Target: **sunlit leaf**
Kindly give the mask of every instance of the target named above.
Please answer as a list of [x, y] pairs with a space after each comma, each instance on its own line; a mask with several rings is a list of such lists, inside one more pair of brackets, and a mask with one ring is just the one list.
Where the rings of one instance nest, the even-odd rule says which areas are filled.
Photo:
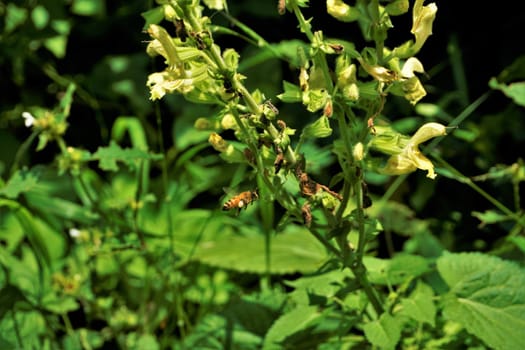
[[406, 316], [423, 323], [427, 323], [434, 327], [435, 323], [436, 312], [437, 310], [434, 301], [434, 293], [431, 287], [421, 282], [420, 282], [408, 298], [401, 299], [401, 309], [399, 314]]
[[369, 273], [369, 277], [371, 282], [379, 284], [389, 284], [393, 285], [398, 284], [421, 275], [430, 270], [430, 262], [421, 256], [405, 254], [399, 254], [391, 259], [381, 259], [373, 257], [365, 257], [364, 263]]
[[363, 328], [366, 338], [374, 345], [382, 349], [395, 349], [396, 346], [400, 339], [401, 333], [401, 327], [398, 321], [394, 317], [387, 313], [383, 313], [379, 319], [365, 324]]
[[[266, 260], [265, 239], [263, 235], [255, 235], [250, 237], [234, 236], [227, 236], [217, 237], [214, 241], [210, 241], [198, 247], [195, 256], [201, 261], [211, 265], [243, 272], [260, 273], [266, 272]], [[269, 268], [271, 273], [280, 274], [299, 272], [312, 272], [321, 266], [327, 257], [324, 247], [311, 235], [306, 230], [296, 226], [290, 226], [287, 230], [271, 239], [270, 256], [270, 263]]]
[[522, 331], [525, 327], [525, 291], [523, 287], [525, 283], [525, 270], [517, 264], [492, 256], [476, 253], [468, 253], [452, 254], [448, 253], [437, 259], [437, 266], [438, 270], [450, 289], [444, 300], [444, 316], [448, 319], [462, 324], [468, 331], [481, 339], [489, 346], [496, 349], [520, 349], [525, 348], [525, 338]]
[[263, 349], [266, 350], [275, 350], [283, 348], [279, 344], [285, 341], [287, 337], [289, 337], [296, 333], [305, 329], [313, 322], [321, 316], [316, 306], [305, 306], [300, 306], [285, 314], [275, 321], [275, 322], [268, 331], [265, 338]]

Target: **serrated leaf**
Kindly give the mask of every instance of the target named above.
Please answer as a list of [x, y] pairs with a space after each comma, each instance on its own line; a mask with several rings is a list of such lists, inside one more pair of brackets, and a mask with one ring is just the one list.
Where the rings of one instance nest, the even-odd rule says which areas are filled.
[[408, 298], [404, 298], [401, 302], [402, 309], [399, 312], [400, 315], [407, 316], [419, 322], [427, 323], [434, 327], [435, 323], [436, 307], [433, 300], [434, 294], [432, 288], [424, 283], [420, 282]]
[[99, 166], [102, 170], [111, 171], [118, 171], [119, 168], [117, 164], [119, 162], [126, 164], [130, 169], [134, 169], [138, 167], [141, 162], [148, 160], [157, 160], [162, 159], [162, 155], [158, 154], [153, 154], [146, 151], [135, 148], [122, 148], [112, 140], [108, 147], [99, 147], [97, 151], [92, 155], [91, 160], [99, 160]]
[[468, 332], [478, 337], [491, 347], [497, 349], [525, 349], [525, 338], [522, 333], [525, 328], [525, 271], [522, 267], [496, 257], [477, 253], [471, 253], [451, 254], [444, 254], [437, 261], [437, 268], [442, 277], [450, 288], [449, 294], [445, 297], [443, 311], [446, 318], [462, 324]]
[[394, 317], [387, 313], [383, 313], [379, 319], [368, 323], [363, 326], [364, 333], [368, 341], [381, 349], [395, 349], [396, 346], [400, 339], [401, 332], [401, 328], [398, 321]]
[[286, 338], [292, 336], [292, 335], [305, 329], [313, 322], [321, 316], [316, 306], [301, 305], [277, 319], [268, 331], [264, 340], [263, 350], [267, 350], [282, 349], [282, 347], [278, 344], [284, 342]]
[[0, 196], [4, 196], [8, 198], [14, 199], [21, 193], [28, 192], [37, 185], [41, 172], [39, 168], [33, 168], [29, 170], [19, 170], [14, 173], [8, 181], [4, 187], [0, 188]]
[[[195, 257], [206, 264], [237, 271], [255, 273], [263, 273], [267, 272], [266, 259], [265, 239], [263, 235], [256, 235], [252, 236], [220, 236], [213, 241], [206, 242], [197, 248]], [[270, 256], [270, 272], [276, 274], [283, 274], [299, 272], [312, 272], [316, 270], [326, 261], [327, 255], [324, 248], [307, 230], [297, 226], [290, 226], [285, 232], [279, 234], [271, 239]]]

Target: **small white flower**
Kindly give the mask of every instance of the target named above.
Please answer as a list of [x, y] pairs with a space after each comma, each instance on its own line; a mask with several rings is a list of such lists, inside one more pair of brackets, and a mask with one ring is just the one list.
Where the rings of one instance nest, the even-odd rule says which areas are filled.
[[69, 234], [72, 238], [76, 238], [80, 237], [81, 233], [81, 231], [76, 228], [72, 228], [69, 230]]
[[23, 111], [22, 116], [24, 119], [24, 123], [26, 127], [30, 127], [33, 126], [36, 119], [30, 112], [24, 112]]

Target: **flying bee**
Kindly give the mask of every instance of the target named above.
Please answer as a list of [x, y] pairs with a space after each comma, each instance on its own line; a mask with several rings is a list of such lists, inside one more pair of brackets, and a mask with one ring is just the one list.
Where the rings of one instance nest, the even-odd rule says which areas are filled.
[[226, 211], [234, 209], [238, 210], [237, 211], [237, 216], [240, 212], [242, 208], [246, 209], [249, 204], [252, 203], [259, 198], [258, 190], [256, 189], [253, 191], [245, 191], [238, 194], [233, 197], [223, 204], [222, 210]]

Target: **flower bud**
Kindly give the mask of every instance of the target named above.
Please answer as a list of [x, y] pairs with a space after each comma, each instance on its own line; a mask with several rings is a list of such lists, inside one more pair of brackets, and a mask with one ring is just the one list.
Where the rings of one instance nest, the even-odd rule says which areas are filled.
[[357, 8], [350, 6], [341, 0], [327, 0], [326, 4], [327, 8], [327, 12], [332, 16], [337, 19], [344, 22], [351, 22], [356, 20], [360, 17], [361, 13]]
[[228, 148], [229, 143], [218, 134], [214, 132], [210, 134], [208, 141], [216, 151], [221, 152], [226, 152]]
[[409, 11], [409, 1], [407, 0], [395, 0], [387, 5], [386, 5], [385, 9], [388, 14], [392, 16], [401, 15]]
[[355, 161], [361, 161], [364, 157], [364, 148], [362, 143], [360, 142], [358, 142], [353, 148], [353, 157]]
[[224, 115], [221, 121], [221, 127], [225, 130], [238, 130], [238, 126], [236, 121], [234, 117], [231, 113], [228, 113]]
[[358, 100], [360, 95], [359, 93], [359, 89], [357, 85], [358, 84], [353, 83], [349, 85], [348, 85], [343, 88], [343, 93], [345, 97], [352, 101], [356, 101]]

